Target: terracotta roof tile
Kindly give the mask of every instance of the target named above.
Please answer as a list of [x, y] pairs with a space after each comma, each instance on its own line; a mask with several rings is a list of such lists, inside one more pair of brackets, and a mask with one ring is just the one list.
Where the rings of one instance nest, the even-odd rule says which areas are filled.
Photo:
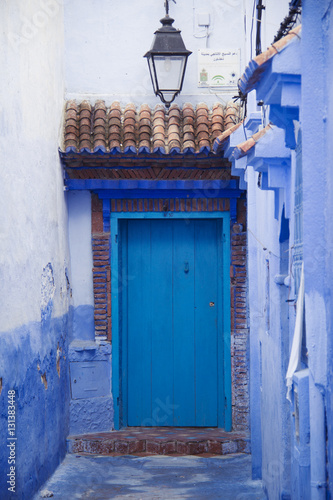
[[92, 112], [90, 103], [84, 100], [79, 107], [79, 150], [83, 152], [84, 151], [91, 151], [92, 143]]
[[212, 153], [214, 140], [220, 136], [224, 131], [239, 121], [239, 109], [235, 104], [231, 103], [224, 108], [221, 104], [215, 104], [211, 111], [205, 103], [198, 104], [195, 110], [192, 104], [188, 103], [181, 108], [174, 103], [167, 112], [163, 105], [158, 105], [153, 109], [144, 103], [140, 108], [136, 108], [134, 104], [128, 104], [123, 110], [118, 102], [113, 102], [108, 108], [101, 99], [92, 106], [87, 100], [78, 104], [73, 100], [66, 103], [65, 114], [64, 139], [64, 149], [66, 153], [78, 152], [123, 154], [207, 154]]
[[72, 150], [70, 149], [76, 150], [78, 142], [79, 135], [78, 114], [78, 109], [75, 101], [68, 101], [66, 105], [66, 112], [65, 110], [66, 115], [65, 120], [65, 138], [64, 145], [66, 150]]
[[225, 144], [232, 133], [234, 132], [242, 125], [243, 121], [240, 122], [235, 125], [234, 125], [229, 128], [216, 138], [213, 147], [215, 153], [219, 153], [223, 149], [223, 145]]
[[272, 125], [268, 124], [266, 127], [256, 133], [251, 137], [245, 141], [241, 143], [235, 148], [234, 155], [236, 159], [238, 159], [244, 156], [246, 156], [249, 152], [262, 137], [271, 129], [272, 129]]
[[234, 103], [229, 103], [226, 108], [224, 118], [224, 130], [226, 130], [230, 128], [236, 124], [240, 122], [239, 115], [239, 107]]
[[224, 115], [223, 108], [221, 104], [215, 104], [213, 107], [211, 121], [211, 132], [212, 140], [214, 140], [223, 132], [224, 128]]
[[94, 108], [93, 120], [93, 141], [94, 151], [101, 151], [106, 152], [106, 137], [105, 133], [106, 121], [106, 107], [104, 101], [97, 101]]
[[197, 105], [196, 112], [196, 134], [197, 152], [202, 153], [209, 153], [211, 150], [210, 140], [209, 121], [209, 112], [208, 107], [205, 103], [201, 103]]
[[195, 113], [192, 104], [186, 103], [183, 107], [182, 111], [183, 127], [183, 152], [187, 154], [188, 153], [195, 153]]

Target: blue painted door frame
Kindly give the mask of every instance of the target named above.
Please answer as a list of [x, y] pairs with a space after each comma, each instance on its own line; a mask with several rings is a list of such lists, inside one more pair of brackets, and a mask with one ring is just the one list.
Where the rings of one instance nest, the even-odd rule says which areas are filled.
[[227, 430], [231, 430], [231, 369], [230, 346], [230, 283], [229, 276], [230, 254], [230, 214], [226, 212], [208, 212], [201, 213], [147, 212], [145, 213], [111, 213], [111, 270], [112, 282], [111, 286], [112, 302], [112, 387], [114, 402], [115, 428], [119, 428], [128, 425], [127, 388], [128, 381], [127, 376], [128, 372], [127, 361], [127, 315], [122, 313], [127, 307], [127, 294], [122, 292], [127, 288], [129, 276], [123, 275], [122, 270], [127, 259], [127, 243], [124, 232], [122, 235], [123, 221], [139, 219], [143, 220], [164, 219], [174, 220], [181, 219], [197, 220], [204, 219], [217, 219], [220, 223], [217, 243], [220, 248], [219, 255], [218, 270], [221, 280], [220, 292], [218, 299], [222, 313], [219, 321], [217, 334], [218, 370], [218, 384], [222, 385], [218, 389], [218, 426]]

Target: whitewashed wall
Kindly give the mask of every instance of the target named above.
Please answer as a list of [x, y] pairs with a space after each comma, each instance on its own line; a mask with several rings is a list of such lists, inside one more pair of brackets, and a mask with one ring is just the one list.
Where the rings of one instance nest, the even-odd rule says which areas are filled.
[[63, 21], [61, 4], [55, 0], [32, 0], [27, 2], [12, 0], [8, 2], [2, 2], [0, 8], [0, 58], [1, 74], [0, 97], [0, 167], [1, 171], [0, 196], [0, 264], [1, 268], [0, 315], [0, 331], [6, 331], [31, 321], [41, 320], [41, 278], [44, 268], [48, 263], [52, 264], [55, 278], [54, 313], [59, 316], [67, 309], [66, 286], [64, 268], [67, 264], [66, 221], [66, 210], [64, 201], [62, 175], [58, 154], [63, 105]]
[[67, 237], [67, 211], [64, 197], [62, 173], [58, 152], [61, 131], [64, 93], [63, 44], [63, 7], [60, 0], [8, 0], [0, 3], [0, 60], [1, 74], [0, 97], [0, 306], [0, 446], [3, 451], [0, 455], [0, 490], [3, 498], [7, 498], [8, 455], [5, 453], [8, 433], [7, 412], [7, 391], [14, 391], [16, 406], [15, 494], [16, 498], [31, 498], [41, 484], [54, 470], [65, 454], [68, 431], [69, 396], [67, 339], [69, 328], [70, 276]]
[[[123, 105], [132, 102], [138, 105], [145, 102], [153, 106], [161, 101], [153, 93], [146, 60], [142, 56], [150, 49], [154, 33], [161, 25], [159, 21], [164, 15], [164, 1], [130, 0], [119, 2], [107, 0], [67, 0], [65, 4], [66, 87], [67, 98], [81, 98], [86, 97], [90, 99], [103, 98], [108, 102], [119, 100]], [[211, 103], [220, 101], [227, 102], [234, 95], [234, 91], [227, 93], [218, 90], [198, 88], [197, 51], [206, 47], [217, 50], [241, 48], [242, 63], [244, 67], [244, 11], [243, 0], [177, 0], [176, 4], [170, 1], [170, 16], [175, 19], [174, 26], [180, 30], [187, 49], [193, 52], [189, 59], [182, 94], [175, 100], [180, 105], [185, 102], [197, 103], [203, 101]], [[207, 42], [205, 28], [198, 25], [198, 16], [201, 12], [210, 14], [209, 38]]]

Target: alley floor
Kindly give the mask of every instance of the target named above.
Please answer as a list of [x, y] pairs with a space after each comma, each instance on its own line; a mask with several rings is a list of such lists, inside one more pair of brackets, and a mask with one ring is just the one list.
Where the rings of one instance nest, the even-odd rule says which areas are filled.
[[261, 481], [251, 481], [251, 456], [246, 454], [238, 454], [205, 458], [194, 456], [120, 456], [116, 457], [106, 456], [93, 456], [68, 454], [50, 479], [35, 496], [34, 500], [51, 496], [55, 499], [69, 500], [76, 499], [90, 499], [97, 500], [120, 499], [147, 500], [164, 499], [171, 500], [175, 499], [212, 500], [218, 499], [229, 500], [264, 500], [266, 497], [261, 487]]

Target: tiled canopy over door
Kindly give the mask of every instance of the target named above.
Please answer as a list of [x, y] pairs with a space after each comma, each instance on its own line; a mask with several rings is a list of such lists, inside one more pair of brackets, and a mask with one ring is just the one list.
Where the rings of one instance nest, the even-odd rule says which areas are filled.
[[[114, 233], [110, 223], [111, 218], [126, 220], [133, 218], [140, 213], [171, 214], [174, 222], [182, 214], [207, 219], [217, 214], [230, 216], [231, 225], [227, 232], [231, 239], [229, 251], [231, 259], [227, 261], [229, 280], [225, 282], [232, 299], [227, 301], [230, 312], [226, 329], [231, 337], [229, 351], [229, 369], [221, 374], [221, 385], [224, 378], [226, 388], [232, 380], [232, 393], [227, 404], [228, 410], [218, 425], [230, 429], [239, 430], [248, 429], [249, 420], [247, 351], [248, 335], [246, 300], [246, 195], [231, 171], [230, 164], [220, 153], [218, 146], [239, 126], [240, 116], [238, 107], [233, 103], [213, 105], [210, 110], [204, 102], [195, 106], [187, 104], [180, 108], [174, 103], [167, 112], [161, 104], [152, 109], [144, 104], [137, 108], [132, 104], [122, 107], [116, 102], [108, 105], [98, 99], [95, 103], [69, 101], [66, 105], [64, 121], [64, 139], [60, 153], [61, 160], [64, 168], [64, 184], [67, 191], [90, 191], [92, 195], [92, 217], [93, 279], [95, 304], [94, 321], [96, 339], [112, 343], [112, 386], [116, 427], [128, 424], [123, 418], [127, 411], [122, 392], [122, 373], [119, 369], [122, 352], [119, 343], [121, 326], [118, 320], [122, 306], [116, 293], [112, 294], [112, 283], [118, 271], [112, 273], [112, 258], [118, 259], [118, 226]], [[188, 358], [183, 366], [191, 366]], [[165, 366], [161, 372], [165, 374], [169, 368]], [[196, 409], [197, 400], [191, 403]]]

